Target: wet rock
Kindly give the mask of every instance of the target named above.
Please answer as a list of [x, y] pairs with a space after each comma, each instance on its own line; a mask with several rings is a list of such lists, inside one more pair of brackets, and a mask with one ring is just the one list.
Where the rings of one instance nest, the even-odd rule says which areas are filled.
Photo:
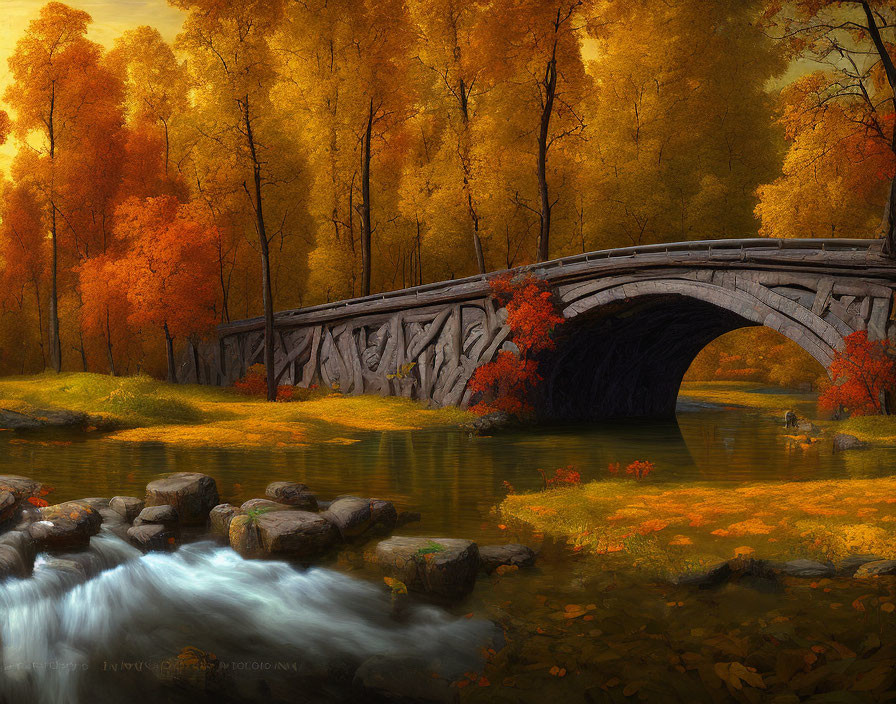
[[355, 673], [353, 684], [360, 698], [366, 701], [400, 702], [410, 704], [417, 702], [452, 704], [459, 700], [459, 691], [451, 686], [448, 680], [433, 674], [437, 672], [435, 665], [423, 659], [410, 656], [388, 655], [376, 655], [364, 661]]
[[729, 562], [722, 562], [699, 572], [679, 575], [671, 580], [674, 584], [685, 586], [697, 587], [701, 589], [707, 589], [719, 586], [727, 581], [732, 575], [733, 571]]
[[798, 433], [810, 436], [816, 436], [821, 433], [821, 429], [809, 420], [803, 420], [798, 422], [796, 428]]
[[837, 564], [836, 571], [837, 575], [850, 577], [854, 575], [859, 568], [868, 563], [881, 561], [885, 558], [875, 555], [867, 554], [861, 555], [851, 555], [846, 557]]
[[265, 495], [273, 501], [309, 511], [317, 511], [318, 509], [316, 498], [306, 485], [297, 482], [277, 481], [269, 484], [266, 489]]
[[40, 495], [42, 483], [17, 475], [0, 475], [0, 524], [19, 518], [19, 508], [28, 507], [27, 501], [28, 497], [36, 497]]
[[467, 540], [438, 538], [394, 537], [378, 543], [372, 558], [391, 576], [400, 580], [410, 589], [453, 599], [464, 597], [472, 591], [479, 568], [479, 550], [476, 544]]
[[109, 502], [109, 507], [129, 522], [133, 521], [145, 507], [145, 502], [137, 497], [121, 496], [115, 496]]
[[479, 546], [480, 563], [483, 570], [490, 573], [500, 566], [531, 567], [534, 563], [536, 555], [532, 549], [526, 546], [518, 544]]
[[0, 428], [8, 430], [29, 430], [52, 427], [82, 427], [97, 426], [103, 423], [103, 418], [76, 411], [58, 410], [32, 409], [25, 413], [0, 408]]
[[19, 502], [11, 492], [0, 490], [0, 522], [5, 522], [13, 518]]
[[800, 578], [813, 579], [817, 579], [835, 576], [835, 569], [833, 565], [828, 563], [822, 563], [807, 559], [797, 559], [783, 563], [776, 563], [771, 567], [776, 571], [787, 576]]
[[174, 531], [160, 523], [148, 523], [130, 527], [127, 531], [127, 537], [134, 546], [144, 551], [164, 551], [174, 549], [176, 542], [176, 536]]
[[133, 521], [133, 525], [138, 527], [144, 525], [151, 524], [162, 525], [169, 529], [173, 529], [177, 527], [179, 523], [179, 514], [176, 508], [171, 505], [146, 506]]
[[367, 530], [371, 522], [372, 514], [369, 500], [356, 497], [343, 497], [335, 500], [321, 516], [332, 523], [339, 531], [342, 538], [346, 539], [359, 536]]
[[229, 535], [231, 547], [245, 557], [284, 557], [300, 559], [311, 559], [323, 555], [335, 546], [339, 540], [339, 531], [333, 524], [318, 514], [299, 510], [273, 511], [254, 516], [236, 516], [231, 520]]
[[296, 507], [266, 499], [258, 498], [247, 500], [241, 505], [240, 510], [244, 512], [252, 511], [261, 512], [289, 510], [294, 510]]
[[859, 578], [878, 576], [896, 575], [896, 560], [880, 560], [875, 562], [865, 563], [854, 572], [854, 577]]
[[835, 451], [842, 451], [859, 449], [863, 449], [867, 446], [865, 442], [859, 440], [856, 436], [844, 433], [837, 433], [833, 439], [833, 444]]
[[0, 579], [11, 577], [25, 578], [31, 574], [36, 554], [36, 548], [34, 542], [28, 533], [21, 531], [10, 531], [0, 535]]
[[497, 431], [518, 425], [519, 421], [508, 413], [504, 412], [495, 412], [477, 418], [463, 425], [463, 429], [478, 435], [485, 435]]
[[40, 509], [40, 519], [28, 527], [29, 534], [40, 549], [57, 550], [87, 547], [90, 537], [98, 533], [102, 523], [102, 519], [98, 511], [87, 504], [72, 501], [46, 507]]
[[227, 537], [229, 536], [230, 525], [233, 518], [242, 513], [241, 509], [228, 503], [217, 505], [213, 508], [209, 515], [211, 528], [212, 532]]
[[370, 531], [380, 534], [388, 534], [396, 527], [398, 520], [398, 514], [392, 502], [378, 499], [370, 499], [371, 520]]
[[170, 505], [176, 508], [181, 521], [184, 525], [204, 525], [212, 508], [220, 503], [215, 480], [205, 474], [190, 472], [178, 472], [161, 479], [150, 482], [147, 486], [146, 507]]

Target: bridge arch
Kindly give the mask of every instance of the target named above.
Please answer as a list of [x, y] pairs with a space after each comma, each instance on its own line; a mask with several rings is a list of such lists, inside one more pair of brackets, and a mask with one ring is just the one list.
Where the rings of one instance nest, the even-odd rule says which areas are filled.
[[581, 420], [620, 417], [673, 417], [681, 381], [697, 354], [714, 339], [739, 328], [766, 325], [798, 344], [827, 369], [844, 335], [852, 331], [848, 324], [829, 315], [827, 320], [786, 297], [757, 285], [752, 292], [705, 282], [674, 279], [659, 279], [636, 282], [619, 283], [603, 280], [598, 291], [572, 294], [580, 296], [562, 309], [568, 323], [558, 329], [557, 348], [542, 359], [542, 381], [537, 394], [537, 411], [544, 418]]

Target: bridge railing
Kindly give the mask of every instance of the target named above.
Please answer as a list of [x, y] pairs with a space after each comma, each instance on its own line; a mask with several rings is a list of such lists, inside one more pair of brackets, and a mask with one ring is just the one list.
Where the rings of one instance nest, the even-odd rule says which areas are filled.
[[[848, 251], [867, 251], [881, 248], [881, 239], [819, 238], [805, 239], [746, 238], [742, 239], [701, 240], [683, 242], [650, 244], [594, 251], [555, 259], [519, 267], [513, 271], [536, 271], [543, 272], [604, 259], [631, 258], [641, 255], [671, 254], [693, 252], [707, 253], [711, 257], [714, 251], [769, 249], [773, 250], [794, 249], [839, 252]], [[336, 311], [345, 307], [424, 294], [466, 285], [486, 282], [509, 270], [499, 270], [493, 272], [401, 289], [275, 313], [275, 324], [282, 323], [293, 317], [327, 311]], [[256, 328], [264, 321], [261, 316], [218, 326], [219, 334], [225, 335]]]

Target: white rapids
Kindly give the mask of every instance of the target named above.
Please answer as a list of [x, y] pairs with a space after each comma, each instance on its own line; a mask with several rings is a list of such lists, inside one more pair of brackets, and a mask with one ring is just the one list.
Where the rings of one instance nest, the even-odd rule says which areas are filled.
[[387, 594], [373, 585], [321, 567], [301, 570], [282, 562], [244, 560], [232, 550], [209, 543], [186, 545], [175, 552], [142, 554], [106, 531], [93, 538], [88, 552], [62, 558], [39, 557], [32, 578], [8, 580], [0, 586], [0, 704], [92, 704], [96, 702], [138, 702], [161, 677], [161, 670], [187, 647], [211, 654], [237, 679], [277, 680], [277, 670], [296, 678], [350, 671], [371, 655], [410, 655], [440, 662], [444, 672], [461, 672], [478, 664], [478, 649], [494, 635], [495, 626], [488, 622], [455, 618], [435, 607], [414, 607], [399, 620], [393, 617]]

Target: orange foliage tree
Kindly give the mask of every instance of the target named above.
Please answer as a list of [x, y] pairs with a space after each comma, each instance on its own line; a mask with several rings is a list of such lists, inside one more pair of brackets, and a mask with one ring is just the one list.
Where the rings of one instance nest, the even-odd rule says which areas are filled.
[[515, 277], [510, 273], [492, 279], [490, 285], [493, 297], [507, 309], [507, 325], [511, 332], [511, 339], [518, 349], [518, 355], [506, 350], [499, 352], [496, 359], [477, 368], [467, 388], [481, 399], [470, 410], [481, 415], [494, 412], [505, 412], [515, 416], [524, 415], [532, 411], [528, 396], [541, 379], [538, 373], [538, 360], [531, 357], [554, 347], [553, 330], [565, 320], [558, 313], [550, 290], [545, 282], [531, 275]]
[[[786, 158], [784, 178], [761, 193], [760, 211], [764, 229], [774, 231], [776, 221], [785, 222], [787, 212], [811, 216], [818, 203], [823, 211], [836, 211], [841, 202], [854, 209], [867, 193], [849, 191], [850, 181], [875, 192], [870, 194], [884, 213], [879, 231], [885, 240], [885, 251], [896, 255], [896, 119], [896, 77], [891, 32], [896, 22], [896, 7], [886, 0], [853, 0], [845, 1], [813, 0], [765, 0], [764, 21], [781, 40], [790, 59], [807, 58], [825, 68], [797, 82], [788, 101], [793, 107], [785, 110], [784, 121], [794, 145]], [[785, 217], [775, 218], [781, 199]], [[862, 228], [863, 222], [847, 222], [847, 226]], [[795, 200], [787, 196], [801, 190]], [[840, 233], [851, 234], [841, 225]]]
[[116, 268], [125, 287], [129, 309], [128, 320], [134, 327], [149, 326], [164, 331], [166, 341], [168, 380], [176, 383], [173, 344], [175, 338], [186, 337], [209, 329], [215, 323], [217, 303], [215, 245], [218, 235], [216, 227], [207, 220], [204, 209], [195, 204], [180, 204], [173, 196], [143, 199], [129, 199], [117, 211], [116, 232], [125, 244], [124, 254], [117, 260]]
[[888, 413], [884, 394], [896, 390], [896, 358], [891, 356], [888, 342], [884, 340], [874, 341], [868, 339], [867, 331], [858, 331], [844, 338], [844, 347], [836, 353], [835, 358], [830, 367], [832, 382], [819, 398], [819, 404], [823, 409], [834, 410], [846, 409], [854, 416]]

